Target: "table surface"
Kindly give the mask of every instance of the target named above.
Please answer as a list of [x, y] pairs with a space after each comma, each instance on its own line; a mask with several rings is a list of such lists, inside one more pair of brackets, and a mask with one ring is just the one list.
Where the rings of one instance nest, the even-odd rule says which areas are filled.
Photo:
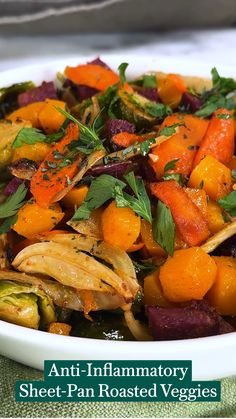
[[236, 56], [235, 52], [236, 36], [236, 29], [216, 29], [212, 30], [194, 30], [170, 32], [119, 34], [66, 35], [54, 36], [20, 37], [8, 36], [10, 37], [0, 37], [0, 70], [10, 69], [20, 65], [31, 64], [39, 61], [44, 62], [58, 58], [62, 58], [74, 55], [97, 55], [105, 53], [136, 53], [140, 55], [156, 54], [161, 55], [185, 57], [199, 61], [209, 62], [215, 64], [236, 65]]

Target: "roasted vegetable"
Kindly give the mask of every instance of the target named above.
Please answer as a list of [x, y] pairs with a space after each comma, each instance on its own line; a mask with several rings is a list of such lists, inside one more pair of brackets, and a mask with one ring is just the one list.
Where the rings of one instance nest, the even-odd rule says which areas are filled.
[[47, 99], [57, 99], [57, 95], [55, 87], [53, 82], [44, 82], [39, 86], [34, 88], [34, 87], [27, 91], [19, 94], [18, 97], [18, 103], [20, 107], [23, 107], [27, 105], [32, 103], [44, 101]]
[[234, 330], [230, 324], [226, 322], [214, 311], [208, 307], [206, 303], [192, 302], [191, 304], [185, 307], [146, 307], [146, 312], [148, 319], [150, 332], [155, 340], [171, 340], [195, 338], [233, 332]]
[[16, 137], [20, 130], [24, 127], [30, 126], [30, 123], [29, 123], [25, 121], [15, 122], [11, 122], [3, 120], [4, 121], [0, 121], [0, 139], [1, 137], [0, 146], [0, 169], [4, 168], [8, 163], [10, 163], [13, 153], [12, 145]]
[[30, 80], [26, 82], [14, 84], [9, 87], [4, 88], [0, 88], [0, 119], [4, 118], [5, 116], [14, 110], [18, 107], [18, 99], [19, 95], [28, 90], [32, 89], [35, 85]]
[[[22, 158], [20, 159], [15, 161], [9, 165], [8, 164], [8, 169], [11, 174], [17, 179], [31, 180], [31, 179], [37, 170], [38, 166], [35, 160], [30, 160], [27, 158]], [[8, 187], [7, 191], [10, 187], [9, 185], [8, 183]]]
[[191, 301], [192, 299], [201, 300], [213, 284], [216, 279], [217, 269], [216, 264], [212, 258], [208, 255], [199, 247], [190, 247], [192, 248], [179, 250], [175, 251], [173, 257], [168, 257], [167, 261], [160, 267], [160, 280], [164, 295], [169, 301], [176, 302], [180, 302]]
[[94, 88], [101, 91], [106, 89], [114, 84], [119, 82], [119, 76], [111, 70], [96, 64], [88, 64], [86, 65], [79, 65], [76, 67], [66, 67], [65, 72], [65, 76], [72, 80], [74, 83], [88, 86]]
[[50, 323], [56, 320], [55, 310], [51, 299], [41, 290], [34, 286], [18, 284], [18, 283], [10, 281], [0, 281], [0, 319], [23, 326], [38, 329], [41, 322], [41, 327], [45, 327]]
[[225, 315], [236, 316], [236, 303], [235, 305], [236, 297], [236, 259], [232, 257], [223, 256], [217, 257], [213, 257], [213, 258], [217, 266], [217, 274], [216, 279], [213, 285], [207, 295], [207, 299], [210, 305], [214, 307], [220, 315]]

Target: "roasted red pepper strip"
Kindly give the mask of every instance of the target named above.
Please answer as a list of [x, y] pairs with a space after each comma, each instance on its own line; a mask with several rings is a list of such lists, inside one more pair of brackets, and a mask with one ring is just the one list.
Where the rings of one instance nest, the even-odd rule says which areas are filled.
[[201, 159], [208, 155], [212, 156], [225, 165], [227, 163], [232, 159], [234, 151], [234, 143], [235, 129], [234, 124], [233, 111], [225, 109], [218, 109], [214, 114], [211, 119], [206, 133], [202, 141], [199, 149], [196, 155], [194, 162], [194, 167], [199, 163]]
[[55, 202], [55, 196], [62, 190], [68, 186], [68, 184], [78, 171], [78, 165], [81, 160], [81, 156], [75, 156], [75, 158], [71, 159], [71, 163], [65, 160], [69, 152], [68, 145], [74, 140], [78, 139], [79, 133], [79, 129], [76, 124], [70, 123], [67, 128], [65, 136], [56, 144], [46, 156], [46, 157], [31, 180], [30, 190], [36, 201], [41, 207], [47, 208], [51, 203]]
[[151, 183], [151, 192], [159, 199], [168, 206], [172, 214], [175, 223], [181, 235], [186, 243], [190, 246], [195, 246], [200, 244], [206, 240], [210, 234], [207, 223], [207, 221], [203, 216], [200, 210], [193, 202], [181, 186], [175, 181], [164, 181], [166, 182]]

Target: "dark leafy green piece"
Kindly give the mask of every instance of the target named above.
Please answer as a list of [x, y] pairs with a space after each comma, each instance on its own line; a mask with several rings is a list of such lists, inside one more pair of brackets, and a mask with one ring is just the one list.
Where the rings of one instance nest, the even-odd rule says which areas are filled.
[[2, 119], [11, 112], [18, 108], [18, 103], [17, 99], [19, 94], [31, 89], [35, 87], [34, 83], [30, 81], [26, 81], [26, 82], [14, 84], [8, 87], [2, 88], [0, 88], [0, 119]]
[[0, 219], [4, 219], [4, 220], [0, 226], [0, 234], [7, 233], [10, 229], [11, 226], [16, 222], [17, 218], [17, 213], [20, 208], [24, 203], [24, 200], [26, 196], [27, 192], [27, 190], [24, 184], [21, 184], [18, 188], [15, 193], [9, 196], [0, 206]]
[[167, 171], [175, 169], [176, 163], [180, 160], [177, 158], [175, 159], [174, 159], [170, 161], [165, 165], [164, 170], [165, 175], [167, 173], [165, 172], [169, 172]]
[[163, 202], [159, 200], [157, 207], [157, 214], [155, 219], [153, 223], [153, 235], [154, 239], [169, 255], [173, 256], [174, 251], [175, 233], [175, 224], [170, 210]]
[[236, 83], [233, 78], [229, 78], [221, 77], [216, 69], [217, 68], [213, 68], [211, 72], [212, 76], [212, 80], [213, 86], [211, 90], [203, 93], [202, 98], [204, 103], [200, 109], [195, 113], [197, 116], [205, 118], [210, 116], [214, 111], [220, 108], [235, 109], [235, 105], [234, 100], [229, 95], [236, 90]]
[[160, 132], [159, 135], [168, 136], [170, 136], [176, 133], [176, 129], [178, 126], [182, 126], [185, 124], [179, 123], [175, 123], [177, 124], [172, 124], [174, 125], [164, 127]]
[[[145, 105], [145, 111], [150, 115], [156, 118], [161, 120], [172, 113], [172, 111], [170, 107], [160, 103], [159, 103], [150, 102]], [[165, 135], [164, 133], [163, 135]]]

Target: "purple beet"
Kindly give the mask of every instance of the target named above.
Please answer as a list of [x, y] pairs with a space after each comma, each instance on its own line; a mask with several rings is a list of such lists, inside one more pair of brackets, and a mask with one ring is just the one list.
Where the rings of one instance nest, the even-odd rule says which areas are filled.
[[236, 235], [233, 235], [233, 236], [225, 241], [219, 246], [217, 248], [214, 252], [214, 255], [221, 256], [230, 256], [236, 258]]
[[7, 196], [9, 196], [16, 192], [16, 191], [20, 185], [20, 184], [24, 183], [22, 182], [24, 181], [16, 177], [15, 177], [10, 180], [10, 181], [6, 186], [4, 190], [4, 194]]
[[110, 67], [104, 62], [99, 58], [101, 57], [98, 57], [93, 60], [89, 62], [87, 62], [87, 64], [96, 65], [98, 65], [105, 68], [110, 70]]
[[203, 337], [227, 333], [234, 331], [233, 327], [226, 323], [220, 315], [219, 315], [204, 302], [194, 301], [187, 306], [183, 307], [160, 307], [146, 306], [146, 314], [148, 318], [149, 329], [155, 341], [156, 340], [170, 340], [185, 339]]
[[32, 103], [37, 102], [43, 101], [47, 99], [58, 99], [58, 97], [53, 82], [43, 82], [42, 85], [27, 91], [18, 95], [18, 103], [20, 107], [22, 107]]
[[151, 101], [158, 102], [159, 102], [159, 98], [158, 96], [157, 89], [155, 88], [139, 88], [138, 91], [139, 94], [144, 97]]
[[78, 85], [76, 84], [72, 81], [68, 79], [66, 79], [63, 85], [64, 90], [65, 89], [69, 88], [76, 99], [80, 102], [81, 102], [86, 99], [88, 99], [95, 95], [95, 94], [99, 92], [97, 89], [84, 85]]
[[110, 139], [111, 138], [115, 135], [122, 132], [134, 133], [135, 131], [135, 125], [131, 123], [126, 120], [118, 119], [108, 119], [106, 122], [104, 132], [105, 130], [105, 136]]
[[198, 97], [188, 92], [184, 92], [182, 97], [181, 104], [182, 105], [190, 112], [194, 113], [200, 109], [203, 104], [203, 101]]
[[132, 169], [133, 165], [132, 161], [126, 160], [128, 161], [117, 162], [111, 163], [104, 165], [98, 166], [94, 166], [88, 171], [87, 171], [86, 175], [90, 175], [96, 177], [101, 175], [102, 174], [108, 174], [115, 177], [120, 179], [121, 178], [125, 175], [127, 171]]
[[156, 182], [157, 180], [156, 174], [154, 170], [150, 165], [148, 161], [147, 157], [142, 157], [142, 156], [137, 158], [138, 168], [139, 175], [144, 179], [149, 182]]

